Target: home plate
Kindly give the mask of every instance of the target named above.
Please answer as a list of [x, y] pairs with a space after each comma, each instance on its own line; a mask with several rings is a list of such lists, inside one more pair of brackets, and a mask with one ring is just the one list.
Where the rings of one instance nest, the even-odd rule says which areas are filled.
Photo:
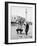
[[18, 34], [17, 37], [19, 39], [24, 38], [25, 34]]

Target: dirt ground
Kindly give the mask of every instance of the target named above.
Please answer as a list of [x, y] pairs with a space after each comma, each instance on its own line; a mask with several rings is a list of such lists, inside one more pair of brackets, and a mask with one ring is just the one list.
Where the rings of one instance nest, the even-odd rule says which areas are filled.
[[17, 34], [16, 29], [18, 28], [17, 24], [16, 26], [11, 26], [11, 39], [26, 39], [24, 38], [28, 39], [26, 38], [32, 38], [32, 31], [31, 27], [33, 26], [29, 26], [29, 29], [27, 37], [25, 33], [25, 28], [23, 28], [23, 30], [22, 34], [18, 33], [20, 34]]

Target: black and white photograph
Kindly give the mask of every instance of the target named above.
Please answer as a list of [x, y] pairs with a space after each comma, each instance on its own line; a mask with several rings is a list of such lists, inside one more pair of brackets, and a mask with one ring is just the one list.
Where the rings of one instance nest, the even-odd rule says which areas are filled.
[[[30, 3], [25, 4], [27, 3], [6, 3], [9, 5], [5, 6], [9, 8], [8, 9], [6, 8], [7, 11], [6, 12], [8, 11], [8, 13], [6, 13], [8, 16], [8, 21], [7, 19], [8, 23], [8, 38], [6, 35], [8, 43], [16, 43], [17, 41], [17, 43], [21, 42], [19, 43], [23, 42], [21, 43], [26, 42], [35, 42], [35, 15], [36, 17], [35, 10], [35, 4], [30, 4], [32, 3], [28, 4]], [[6, 32], [6, 34], [7, 34], [7, 33]]]
[[11, 17], [11, 39], [17, 39], [28, 38], [32, 38], [32, 28], [30, 27], [34, 26], [32, 24], [32, 15], [31, 17], [32, 12], [32, 8], [31, 7], [27, 8], [20, 6], [22, 7], [18, 6], [14, 6], [10, 8], [12, 8], [11, 11], [12, 11], [11, 14], [12, 12]]

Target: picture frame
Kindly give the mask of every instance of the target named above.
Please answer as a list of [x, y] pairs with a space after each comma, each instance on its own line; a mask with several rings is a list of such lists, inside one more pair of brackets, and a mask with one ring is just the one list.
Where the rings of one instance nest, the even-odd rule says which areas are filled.
[[[36, 3], [25, 3], [25, 2], [5, 2], [5, 44], [36, 43]], [[25, 23], [28, 23], [33, 26], [30, 27], [30, 26], [28, 26], [30, 29], [31, 30], [31, 27], [32, 27], [32, 31], [33, 33], [31, 33], [27, 36], [27, 31], [25, 31], [25, 33], [22, 32], [22, 29], [20, 25], [23, 25], [23, 24], [25, 25], [25, 26], [21, 26], [23, 27], [26, 28], [26, 24], [24, 24], [24, 21]], [[19, 18], [23, 18], [20, 20], [21, 22], [19, 22]], [[17, 27], [16, 31], [14, 29]], [[18, 30], [21, 30], [18, 32]], [[24, 9], [26, 9], [24, 10]], [[24, 15], [26, 15], [24, 16]], [[33, 15], [31, 16], [31, 15]], [[28, 17], [28, 16], [30, 16]], [[19, 25], [17, 26], [17, 25]], [[27, 30], [29, 30], [27, 29]], [[30, 35], [30, 34], [32, 34]], [[26, 13], [26, 14], [25, 14]], [[30, 18], [29, 18], [30, 17]], [[23, 22], [23, 23], [22, 22]], [[19, 28], [20, 28], [20, 29]], [[25, 30], [26, 30], [26, 29]], [[31, 32], [31, 31], [30, 31]], [[22, 32], [22, 33], [21, 32]], [[26, 34], [25, 33], [26, 33]], [[25, 35], [26, 35], [26, 36]]]

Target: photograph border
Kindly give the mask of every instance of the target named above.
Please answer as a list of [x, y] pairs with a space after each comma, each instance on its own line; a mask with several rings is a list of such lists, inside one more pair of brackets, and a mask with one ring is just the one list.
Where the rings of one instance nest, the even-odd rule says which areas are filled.
[[[5, 44], [17, 44], [28, 43], [36, 43], [36, 3], [32, 3], [20, 2], [5, 2]], [[35, 41], [34, 41], [22, 42], [10, 43], [8, 43], [8, 4], [11, 4], [9, 3], [18, 4], [24, 4], [35, 5]]]

